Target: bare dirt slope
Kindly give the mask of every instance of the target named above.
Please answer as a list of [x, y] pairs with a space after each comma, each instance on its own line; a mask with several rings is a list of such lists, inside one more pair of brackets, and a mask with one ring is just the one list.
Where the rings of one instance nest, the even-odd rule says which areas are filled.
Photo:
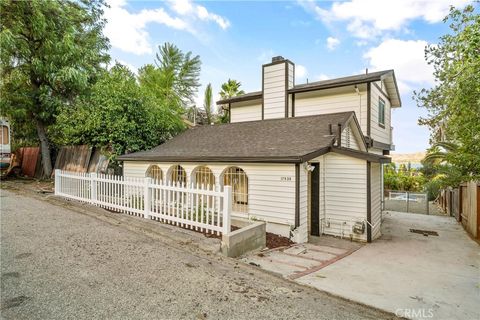
[[5, 319], [223, 319], [389, 319], [394, 317], [389, 314], [281, 279], [250, 266], [207, 252], [193, 249], [186, 244], [174, 244], [157, 240], [144, 234], [126, 229], [123, 224], [115, 225], [52, 203], [40, 197], [33, 197], [19, 190], [14, 191], [2, 189], [1, 194], [1, 317]]

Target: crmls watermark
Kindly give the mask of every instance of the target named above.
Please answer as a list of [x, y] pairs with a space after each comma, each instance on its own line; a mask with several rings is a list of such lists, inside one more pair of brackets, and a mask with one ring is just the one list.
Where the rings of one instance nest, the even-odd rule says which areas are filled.
[[395, 315], [399, 317], [402, 317], [414, 319], [424, 319], [433, 318], [434, 316], [433, 309], [414, 309], [406, 308], [404, 309], [400, 308], [395, 310]]

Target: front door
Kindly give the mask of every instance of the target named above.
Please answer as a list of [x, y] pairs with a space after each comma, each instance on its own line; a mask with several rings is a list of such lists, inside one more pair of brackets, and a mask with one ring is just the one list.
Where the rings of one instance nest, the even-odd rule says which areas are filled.
[[314, 169], [310, 173], [310, 197], [311, 205], [310, 207], [311, 235], [316, 236], [320, 236], [319, 229], [320, 218], [319, 211], [319, 198], [320, 176], [319, 163], [311, 163], [311, 165]]

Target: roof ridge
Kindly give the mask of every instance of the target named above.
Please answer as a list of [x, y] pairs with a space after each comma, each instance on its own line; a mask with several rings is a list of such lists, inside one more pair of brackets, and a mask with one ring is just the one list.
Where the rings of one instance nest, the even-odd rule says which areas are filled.
[[353, 111], [344, 111], [342, 112], [336, 112], [320, 114], [308, 115], [298, 116], [285, 118], [280, 118], [264, 119], [249, 121], [244, 121], [229, 123], [222, 123], [211, 125], [203, 125], [195, 126], [187, 130], [212, 127], [240, 125], [255, 123], [261, 123], [277, 121], [289, 121], [298, 119], [311, 118], [331, 116], [333, 115], [348, 114], [350, 115], [356, 113]]

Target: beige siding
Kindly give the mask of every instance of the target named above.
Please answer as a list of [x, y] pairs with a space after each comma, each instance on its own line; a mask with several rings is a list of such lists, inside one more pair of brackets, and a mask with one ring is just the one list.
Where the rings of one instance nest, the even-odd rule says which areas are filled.
[[[387, 144], [391, 144], [391, 128], [391, 107], [389, 99], [384, 95], [380, 91], [375, 85], [371, 85], [371, 137], [376, 141]], [[385, 103], [385, 124], [384, 128], [380, 126], [378, 121], [379, 117], [378, 114], [379, 110], [378, 106], [380, 97]]]
[[376, 239], [381, 236], [381, 175], [381, 165], [377, 163], [372, 163], [371, 166], [371, 222], [373, 226], [372, 231], [372, 240]]
[[288, 63], [288, 88], [291, 89], [294, 85], [294, 80], [295, 82], [294, 75], [294, 65], [290, 63]]
[[286, 88], [286, 63], [280, 63], [268, 66], [265, 66], [263, 70], [264, 74], [263, 77], [264, 85], [264, 119], [285, 118], [286, 94], [285, 90]]
[[337, 236], [349, 238], [351, 235], [354, 240], [366, 241], [366, 233], [359, 235], [353, 233], [352, 228], [355, 222], [359, 222], [366, 221], [367, 205], [366, 195], [367, 191], [366, 185], [367, 181], [366, 168], [366, 161], [334, 153], [330, 153], [316, 159], [320, 164], [320, 213], [322, 233]]
[[342, 147], [344, 147], [356, 150], [361, 150], [360, 143], [361, 145], [360, 139], [359, 141], [360, 138], [354, 134], [355, 131], [352, 124], [349, 124], [349, 126], [343, 130], [341, 139], [341, 143]]
[[300, 164], [300, 172], [299, 179], [300, 177], [299, 206], [299, 210], [300, 224], [297, 231], [298, 235], [295, 240], [296, 242], [300, 243], [307, 242], [309, 233], [308, 222], [309, 216], [308, 218], [309, 207], [308, 203], [309, 199], [308, 192], [308, 174], [306, 170]]
[[[270, 227], [280, 230], [281, 235], [289, 236], [290, 226], [293, 226], [295, 221], [295, 166], [292, 164], [239, 164], [216, 163], [206, 165], [211, 169], [215, 177], [217, 184], [221, 179], [221, 174], [227, 167], [234, 166], [242, 168], [246, 173], [248, 177], [248, 215], [234, 212], [234, 216], [257, 219], [278, 224]], [[175, 163], [137, 162], [139, 161], [124, 161], [124, 176], [144, 177], [149, 165], [156, 164], [162, 169], [164, 177], [166, 177], [169, 169]], [[184, 168], [187, 174], [187, 183], [190, 183], [193, 170], [198, 166], [205, 165], [201, 163], [180, 163]], [[266, 229], [270, 229], [269, 225]]]
[[231, 103], [231, 116], [230, 120], [232, 123], [237, 122], [252, 121], [261, 120], [261, 100], [253, 100], [255, 101], [250, 101], [235, 103]]
[[354, 86], [350, 86], [339, 88], [303, 93], [297, 93], [295, 96], [295, 116], [302, 116], [333, 113], [354, 111], [362, 129], [363, 134], [366, 134], [367, 130], [367, 93], [365, 85], [359, 85], [359, 94], [356, 93]]

